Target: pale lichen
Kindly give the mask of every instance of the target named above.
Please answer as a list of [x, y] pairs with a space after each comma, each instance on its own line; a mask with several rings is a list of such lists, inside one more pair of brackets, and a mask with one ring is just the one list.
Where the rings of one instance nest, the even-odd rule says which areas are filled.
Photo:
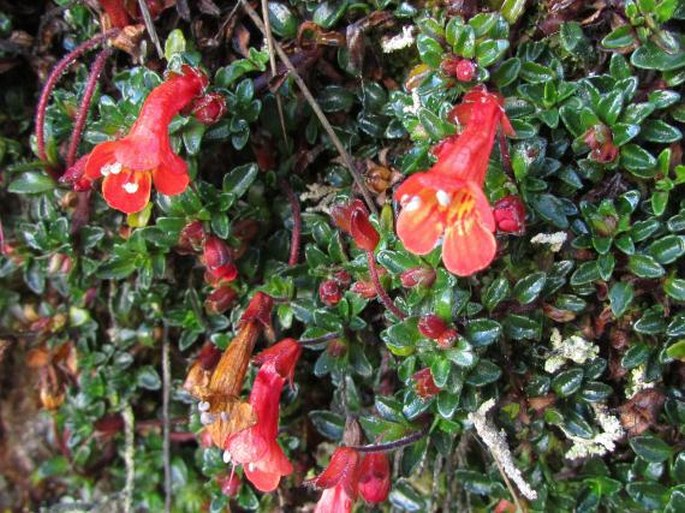
[[626, 397], [630, 399], [639, 392], [646, 389], [653, 388], [656, 384], [653, 382], [647, 382], [645, 379], [646, 365], [642, 364], [633, 369], [632, 370], [628, 378], [628, 383], [626, 387]]
[[554, 328], [550, 336], [550, 340], [552, 344], [552, 349], [551, 354], [546, 361], [544, 367], [546, 372], [553, 373], [559, 369], [569, 360], [578, 364], [582, 364], [597, 357], [599, 353], [599, 348], [594, 344], [577, 335], [563, 339], [558, 329]]
[[533, 245], [534, 244], [548, 245], [550, 250], [555, 253], [560, 251], [568, 236], [566, 232], [560, 231], [561, 232], [547, 233], [540, 233], [534, 236], [530, 241]]
[[410, 25], [402, 27], [402, 32], [391, 37], [382, 38], [381, 45], [382, 51], [385, 53], [391, 53], [409, 47], [414, 43], [415, 37], [414, 35], [415, 27]]
[[468, 418], [473, 424], [477, 433], [501, 467], [503, 471], [516, 485], [522, 494], [529, 500], [535, 500], [537, 497], [537, 493], [526, 481], [521, 472], [516, 466], [506, 440], [506, 433], [502, 430], [498, 431], [487, 419], [488, 412], [495, 406], [495, 399], [490, 399], [482, 404], [476, 412], [469, 414]]
[[624, 431], [618, 418], [609, 414], [606, 406], [602, 404], [592, 404], [597, 422], [601, 432], [590, 438], [583, 438], [570, 433], [562, 427], [562, 429], [567, 437], [573, 442], [573, 446], [568, 450], [565, 457], [572, 460], [596, 455], [601, 456], [614, 451], [616, 442], [624, 436]]

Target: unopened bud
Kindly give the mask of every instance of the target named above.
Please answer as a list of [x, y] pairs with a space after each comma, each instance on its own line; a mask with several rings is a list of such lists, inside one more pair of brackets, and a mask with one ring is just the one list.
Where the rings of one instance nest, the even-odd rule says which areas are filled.
[[417, 267], [405, 271], [400, 274], [400, 280], [403, 287], [408, 288], [419, 286], [431, 287], [436, 278], [435, 270], [431, 268], [421, 267]]
[[206, 233], [202, 222], [198, 220], [194, 220], [185, 225], [181, 231], [179, 237], [177, 244], [177, 251], [182, 254], [190, 254], [202, 251], [206, 236]]
[[372, 299], [377, 296], [377, 292], [375, 287], [373, 283], [369, 281], [358, 281], [353, 283], [350, 289], [352, 292], [357, 294], [366, 299]]
[[214, 124], [222, 118], [226, 112], [226, 101], [223, 95], [216, 93], [208, 93], [199, 98], [193, 103], [192, 110], [192, 115], [202, 123], [207, 125]]
[[222, 313], [229, 309], [235, 302], [237, 298], [237, 293], [230, 285], [222, 285], [210, 293], [205, 300], [204, 305], [206, 312], [211, 315], [217, 315]]
[[455, 71], [455, 75], [458, 81], [463, 82], [470, 82], [473, 80], [476, 70], [476, 65], [470, 60], [466, 59], [462, 59], [457, 63]]
[[416, 394], [420, 397], [425, 399], [430, 398], [438, 394], [440, 390], [435, 383], [431, 372], [429, 368], [425, 368], [413, 374], [412, 378], [414, 382], [414, 387]]
[[327, 306], [331, 307], [337, 305], [342, 298], [342, 292], [338, 283], [334, 280], [325, 280], [320, 284], [319, 289], [319, 296], [322, 302]]
[[493, 208], [493, 213], [498, 231], [519, 235], [523, 234], [525, 230], [525, 224], [526, 210], [521, 198], [515, 195], [509, 195], [497, 201]]
[[224, 241], [215, 236], [208, 236], [204, 244], [203, 251], [204, 262], [207, 268], [208, 281], [214, 283], [222, 281], [233, 281], [237, 276], [237, 269], [233, 263], [231, 252], [229, 248]]
[[447, 324], [441, 318], [434, 314], [429, 314], [420, 318], [418, 322], [418, 331], [424, 336], [430, 339], [438, 339], [448, 328]]

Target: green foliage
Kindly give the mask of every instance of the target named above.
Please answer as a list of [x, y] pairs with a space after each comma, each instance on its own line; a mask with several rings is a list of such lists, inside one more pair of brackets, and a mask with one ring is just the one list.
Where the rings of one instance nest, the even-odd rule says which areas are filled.
[[[160, 432], [163, 339], [172, 345], [171, 415], [177, 437], [202, 430], [197, 404], [182, 386], [189, 365], [205, 342], [227, 348], [247, 301], [259, 290], [275, 297], [274, 335], [305, 341], [292, 388], [283, 393], [279, 441], [297, 470], [281, 482], [286, 510], [316, 501], [316, 494], [295, 488], [342, 438], [347, 417], [357, 418], [367, 443], [399, 443], [390, 497], [380, 510], [425, 511], [452, 502], [483, 512], [520, 500], [531, 511], [684, 511], [685, 479], [683, 366], [685, 362], [685, 211], [682, 148], [685, 42], [677, 24], [685, 12], [675, 0], [629, 0], [586, 23], [594, 5], [552, 14], [547, 2], [493, 1], [475, 13], [451, 11], [434, 3], [294, 1], [268, 3], [275, 40], [290, 44], [291, 56], [381, 209], [370, 217], [381, 238], [374, 255], [383, 287], [406, 318], [400, 319], [375, 298], [358, 294], [350, 283], [372, 284], [367, 255], [330, 220], [330, 206], [360, 195], [358, 187], [291, 75], [270, 76], [268, 52], [247, 21], [220, 52], [187, 22], [172, 26], [157, 20], [168, 72], [190, 63], [207, 69], [211, 90], [226, 98], [227, 114], [209, 127], [184, 112], [170, 126], [172, 146], [188, 164], [193, 184], [178, 196], [155, 195], [147, 210], [126, 217], [108, 207], [97, 189], [88, 197], [55, 180], [87, 78], [88, 66], [81, 61], [53, 93], [46, 121], [48, 164], [38, 162], [31, 151], [32, 96], [2, 75], [0, 161], [3, 167], [0, 278], [1, 343], [8, 336], [22, 366], [29, 350], [73, 347], [78, 369], [55, 363], [62, 403], [51, 419], [63, 443], [52, 440], [51, 455], [32, 470], [32, 484], [88, 503], [125, 485], [121, 412], [131, 404], [137, 421], [135, 503], [138, 511], [160, 511], [163, 506], [163, 450]], [[461, 130], [450, 113], [466, 91], [480, 84], [501, 95], [515, 134], [493, 150], [484, 190], [492, 203], [513, 193], [526, 204], [526, 228], [522, 236], [498, 233], [498, 254], [491, 267], [468, 278], [456, 278], [441, 265], [439, 248], [422, 257], [408, 253], [395, 234], [391, 192], [404, 176], [428, 168], [434, 159], [430, 148]], [[253, 489], [238, 468], [241, 484], [235, 497], [225, 496], [220, 485], [231, 472], [218, 449], [199, 447], [192, 440], [172, 445], [173, 511], [225, 510], [274, 511], [280, 501]], [[83, 155], [98, 143], [123, 136], [134, 123], [149, 92], [163, 81], [164, 64], [150, 54], [142, 65], [121, 52], [97, 91], [80, 148]], [[183, 228], [195, 221], [228, 244], [237, 260], [236, 306], [219, 314], [204, 304], [211, 291], [200, 254], [178, 247]], [[473, 415], [490, 398], [497, 403], [487, 422], [504, 432], [516, 466], [538, 496], [526, 500], [515, 483], [516, 498], [492, 458], [500, 458], [474, 429]], [[98, 18], [83, 6], [64, 3], [65, 41], [82, 41], [99, 31]], [[434, 313], [459, 334], [445, 344], [425, 336], [420, 320]], [[289, 188], [302, 208], [300, 260], [288, 263], [295, 220]], [[469, 59], [477, 66], [472, 80], [463, 83], [445, 69], [449, 59]], [[343, 293], [335, 305], [324, 303], [316, 291], [323, 280], [338, 280]], [[432, 284], [403, 286], [403, 276], [418, 267], [436, 274]], [[423, 395], [414, 375], [429, 368], [438, 393]], [[407, 26], [413, 43], [388, 53], [388, 39]], [[0, 36], [6, 38], [20, 20], [10, 11], [0, 14]], [[402, 439], [427, 432], [405, 447]], [[252, 371], [242, 393], [251, 389]]]

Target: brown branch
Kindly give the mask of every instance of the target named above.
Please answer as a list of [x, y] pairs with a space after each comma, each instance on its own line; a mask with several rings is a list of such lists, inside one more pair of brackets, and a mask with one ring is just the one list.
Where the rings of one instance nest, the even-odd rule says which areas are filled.
[[406, 316], [394, 303], [383, 287], [379, 278], [377, 265], [375, 260], [375, 256], [373, 252], [367, 250], [367, 259], [371, 278], [379, 298], [385, 307], [392, 313], [401, 320], [405, 320]]

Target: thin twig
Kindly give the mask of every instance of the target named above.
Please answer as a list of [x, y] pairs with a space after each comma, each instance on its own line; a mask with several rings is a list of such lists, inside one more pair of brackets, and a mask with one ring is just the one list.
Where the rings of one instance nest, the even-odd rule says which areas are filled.
[[[272, 77], [276, 77], [277, 73], [277, 69], [274, 51], [273, 37], [268, 10], [268, 0], [261, 0], [263, 21], [265, 28], [265, 37], [267, 45], [267, 49], [269, 56], [270, 66]], [[284, 143], [287, 148], [287, 136], [281, 96], [278, 91], [274, 91], [281, 129]]]
[[366, 251], [370, 275], [378, 296], [385, 307], [392, 313], [401, 320], [405, 320], [406, 316], [394, 303], [383, 287], [380, 281], [374, 253], [370, 251]]
[[378, 444], [374, 444], [359, 446], [350, 446], [351, 448], [361, 452], [385, 452], [393, 450], [413, 444], [427, 435], [430, 428], [430, 422], [426, 422], [423, 428], [404, 437], [394, 441]]
[[132, 501], [134, 488], [135, 466], [135, 420], [133, 410], [130, 403], [126, 402], [123, 408], [122, 413], [124, 424], [124, 451], [125, 473], [125, 484], [123, 492], [123, 509], [124, 513], [131, 513], [132, 509]]
[[[356, 168], [350, 155], [335, 132], [332, 126], [326, 117], [304, 81], [299, 74], [286, 53], [276, 40], [272, 42], [279, 57], [288, 69], [299, 88], [320, 122], [356, 182], [369, 209], [373, 213], [378, 214], [376, 206], [367, 189], [363, 178]], [[266, 30], [259, 16], [249, 4], [241, 0], [243, 8], [263, 35], [267, 36]]]
[[100, 34], [81, 44], [62, 58], [51, 71], [41, 92], [36, 111], [35, 121], [36, 141], [38, 156], [41, 161], [46, 161], [47, 157], [45, 146], [45, 120], [48, 103], [55, 86], [57, 82], [65, 71], [79, 58], [85, 53], [101, 44], [110, 37], [116, 36], [120, 31], [117, 27], [104, 33]]
[[84, 90], [83, 97], [76, 116], [72, 133], [67, 152], [67, 168], [73, 166], [76, 160], [76, 156], [83, 131], [86, 123], [91, 102], [100, 75], [105, 65], [107, 59], [112, 53], [112, 48], [105, 48], [99, 53], [92, 66], [86, 82], [86, 86]]
[[290, 203], [293, 221], [293, 226], [289, 259], [288, 263], [291, 267], [297, 265], [299, 258], [302, 225], [301, 218], [301, 211], [298, 199], [287, 180], [284, 179], [280, 181]]
[[172, 486], [170, 456], [170, 429], [169, 410], [171, 381], [170, 358], [170, 346], [168, 332], [168, 325], [165, 323], [163, 327], [162, 346], [162, 358], [163, 402], [162, 407], [163, 449], [164, 484], [165, 498], [164, 509], [165, 513], [171, 513]]
[[146, 28], [150, 37], [156, 48], [159, 58], [162, 59], [164, 58], [164, 53], [158, 36], [146, 1], [144, 0], [138, 0], [138, 4], [140, 8]]
[[508, 177], [513, 181], [515, 181], [515, 176], [512, 165], [509, 150], [508, 143], [505, 135], [502, 129], [498, 129], [498, 142], [503, 168]]

